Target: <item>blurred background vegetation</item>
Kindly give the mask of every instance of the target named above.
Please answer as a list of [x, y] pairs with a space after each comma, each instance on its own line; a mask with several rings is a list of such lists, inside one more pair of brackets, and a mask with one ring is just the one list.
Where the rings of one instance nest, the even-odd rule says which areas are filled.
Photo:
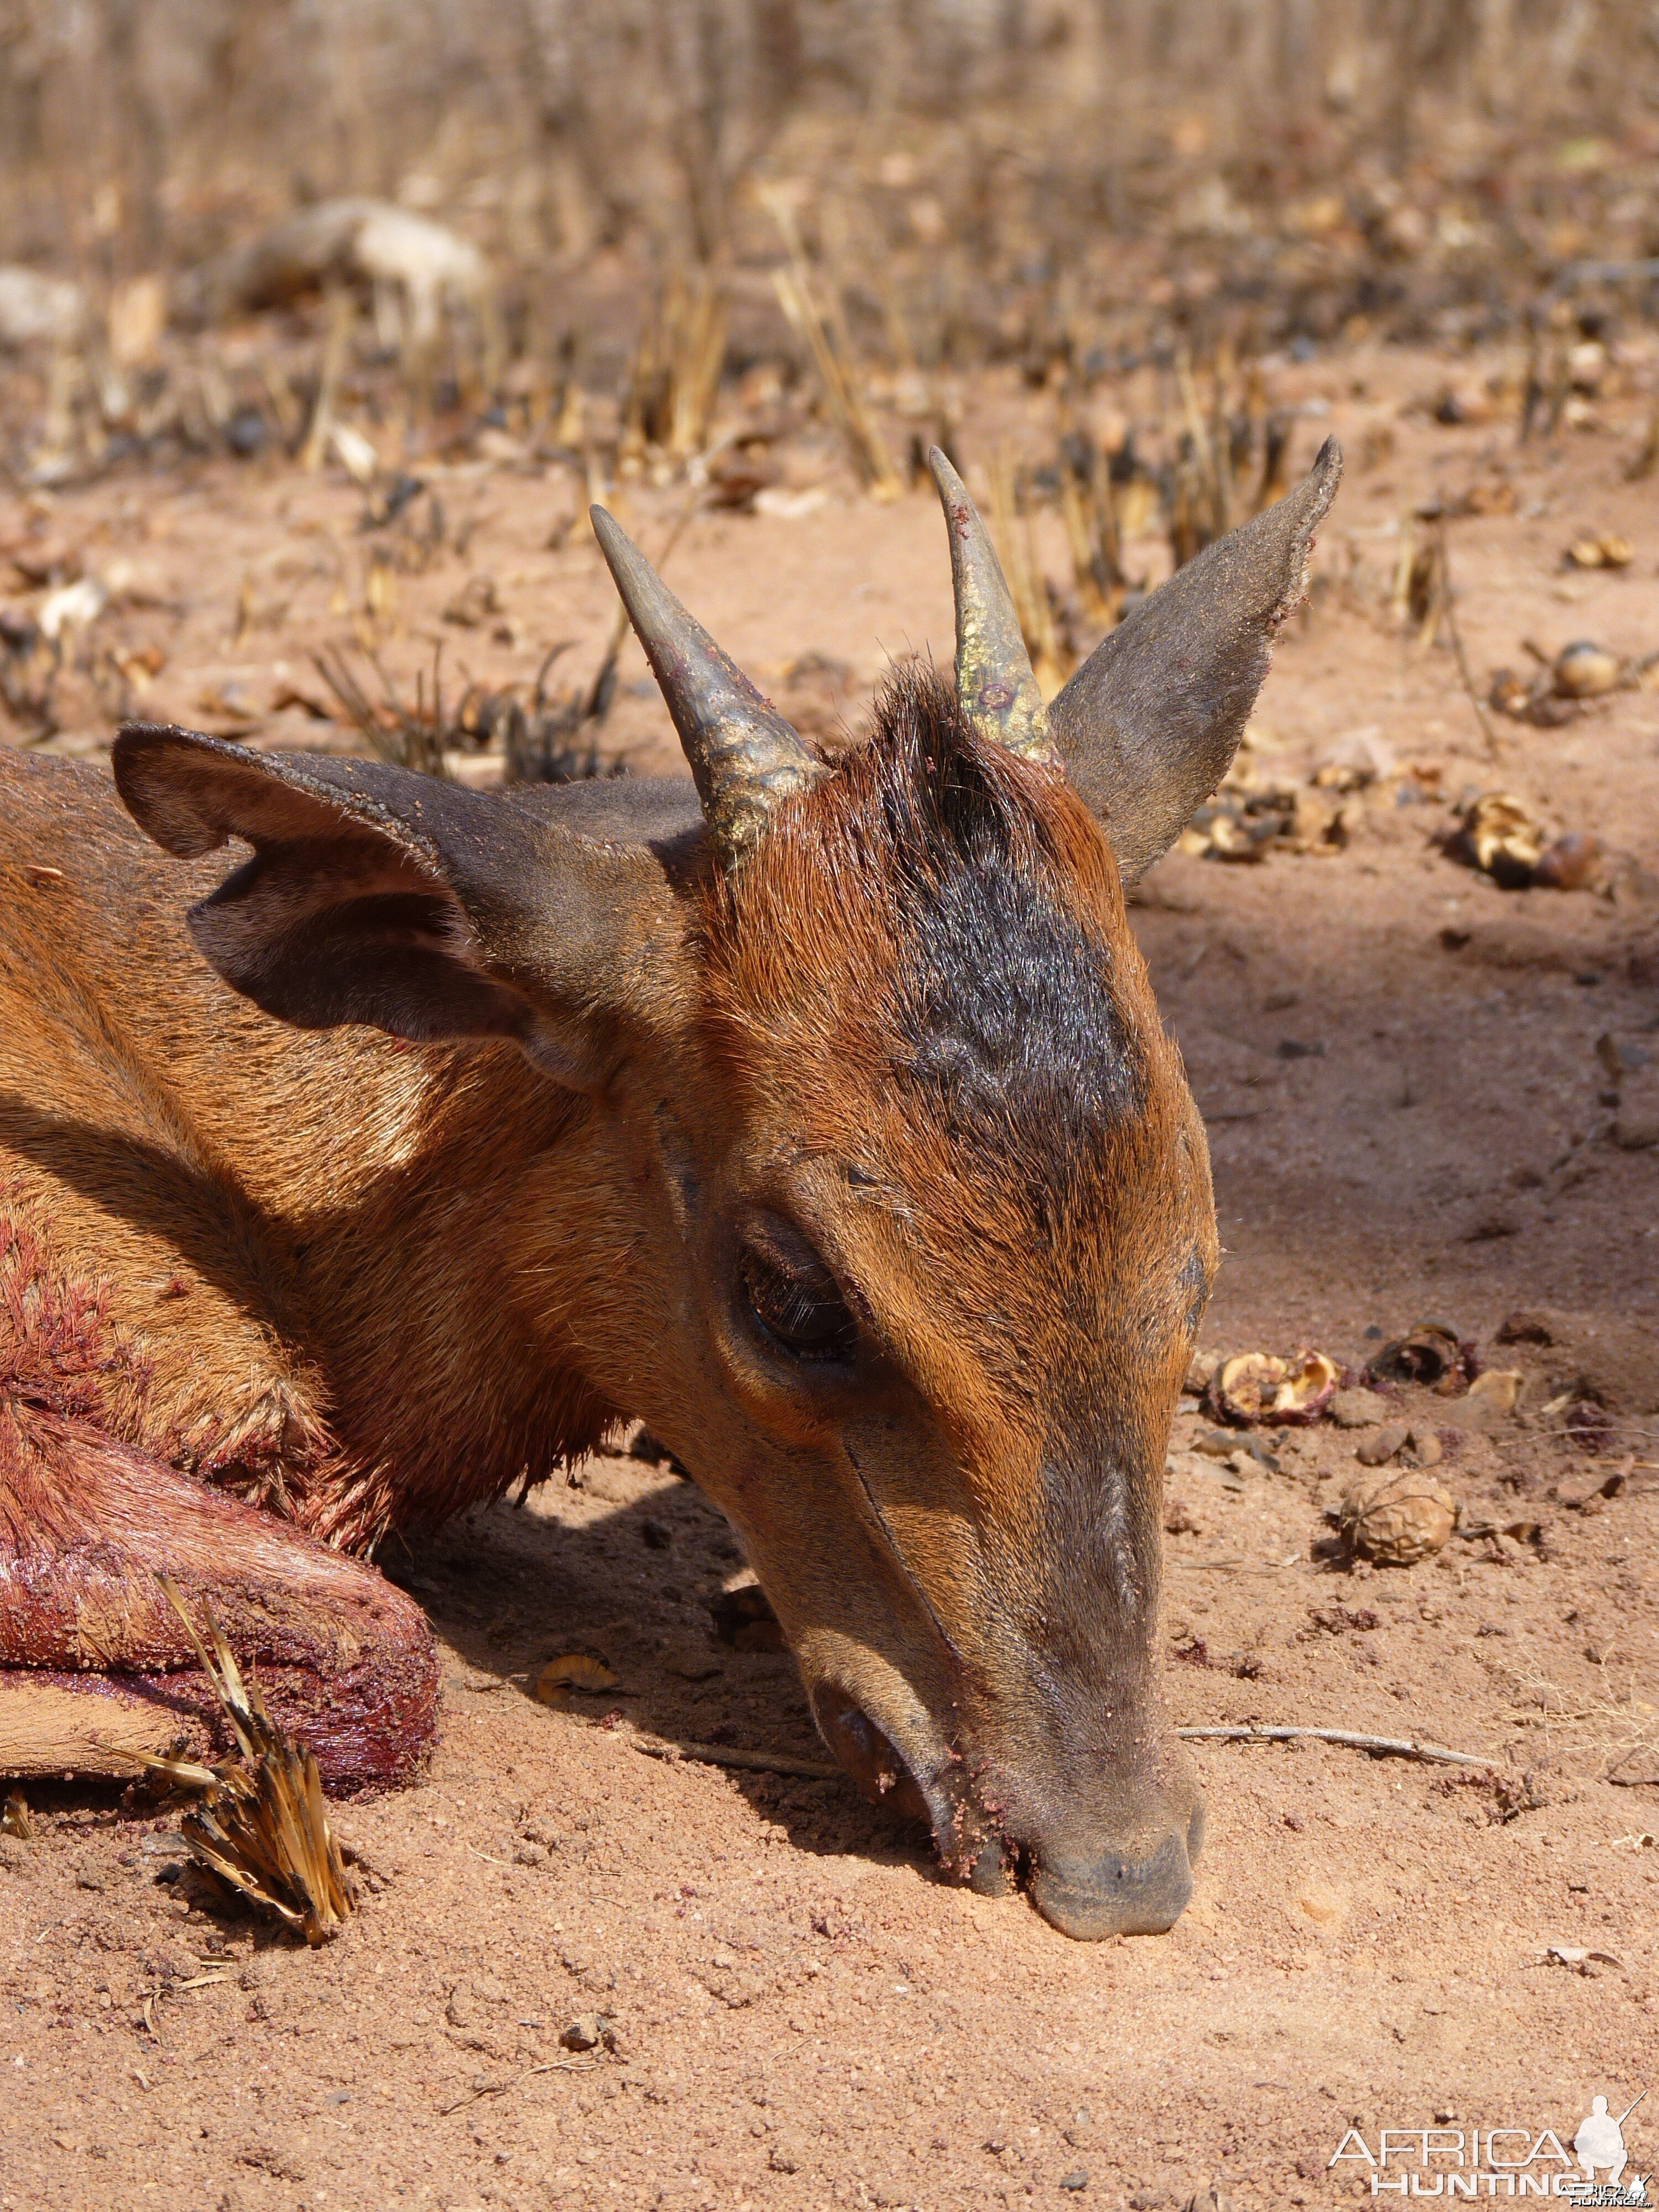
[[[1598, 407], [1649, 392], [1643, 357], [1620, 344], [1659, 314], [1659, 3], [1634, 0], [0, 0], [0, 473], [35, 500], [112, 471], [221, 459], [352, 477], [378, 556], [357, 617], [371, 637], [391, 623], [389, 576], [461, 556], [415, 471], [445, 464], [569, 473], [589, 497], [628, 480], [732, 511], [804, 512], [826, 482], [885, 500], [920, 480], [930, 441], [958, 457], [990, 508], [1041, 678], [1048, 687], [1135, 592], [1121, 548], [1155, 526], [1176, 565], [1285, 486], [1293, 416], [1274, 380], [1316, 356], [1397, 341], [1431, 348], [1447, 374], [1423, 404], [1439, 422], [1508, 422], [1521, 440], [1598, 423]], [[19, 656], [70, 658], [29, 611], [0, 671], [13, 719], [43, 734], [68, 712]], [[1405, 618], [1437, 607], [1427, 550], [1390, 587]], [[1057, 587], [1031, 522], [1044, 514], [1073, 578]], [[1659, 402], [1632, 472], [1659, 466]], [[354, 724], [409, 720], [352, 698]], [[1362, 471], [1387, 453], [1386, 428], [1354, 454]], [[59, 575], [33, 555], [25, 582]]]
[[678, 265], [778, 258], [780, 197], [817, 253], [886, 268], [926, 346], [1002, 347], [1027, 334], [996, 294], [1069, 283], [1081, 304], [1111, 281], [1115, 248], [1152, 231], [1190, 245], [1195, 266], [1230, 295], [1278, 295], [1276, 313], [1325, 337], [1333, 316], [1433, 309], [1583, 253], [1640, 258], [1659, 252], [1659, 15], [1652, 0], [0, 0], [0, 259], [48, 267], [97, 288], [157, 267], [197, 264], [298, 206], [348, 194], [381, 198], [459, 227], [501, 274], [508, 313], [561, 320], [554, 288], [602, 255]]

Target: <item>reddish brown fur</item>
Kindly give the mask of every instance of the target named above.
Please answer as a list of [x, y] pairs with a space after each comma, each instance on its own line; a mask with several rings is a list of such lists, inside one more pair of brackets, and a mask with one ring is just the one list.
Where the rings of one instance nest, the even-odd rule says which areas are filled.
[[[931, 1403], [949, 1412], [979, 1510], [1006, 1534], [1035, 1543], [1036, 1376], [1054, 1364], [1059, 1350], [1044, 1341], [1082, 1304], [1105, 1316], [1120, 1309], [1141, 1256], [1167, 1244], [1172, 1208], [1196, 1199], [1194, 1221], [1213, 1264], [1206, 1148], [1193, 1143], [1194, 1176], [1188, 1192], [1172, 1190], [1163, 1170], [1178, 1139], [1198, 1133], [1177, 1051], [1164, 1033], [1105, 837], [1058, 772], [985, 748], [977, 755], [982, 773], [1002, 789], [1014, 831], [1012, 857], [1092, 939], [1146, 1079], [1145, 1110], [1117, 1130], [1104, 1170], [1084, 1181], [1083, 1200], [1039, 1224], [1022, 1177], [965, 1173], [958, 1135], [941, 1115], [921, 1116], [894, 1085], [896, 969], [917, 921], [905, 908], [905, 870], [890, 832], [892, 786], [907, 770], [898, 747], [878, 741], [854, 754], [837, 775], [785, 811], [737, 884], [720, 880], [709, 893], [708, 1001], [718, 1053], [738, 1089], [744, 1121], [789, 1131], [801, 1155], [882, 1164], [881, 1193], [860, 1235], [871, 1255], [861, 1278], [882, 1284], [884, 1320], [907, 1368]], [[1072, 1307], [1056, 1306], [1051, 1279], [1011, 1280], [998, 1255], [1048, 1249]], [[1150, 1407], [1152, 1433], [1168, 1398], [1169, 1374], [1136, 1365], [1122, 1379]], [[1141, 1201], [1133, 1209], [1106, 1202], [1127, 1188]], [[906, 1233], [925, 1221], [926, 1239]]]
[[[520, 1185], [571, 1118], [572, 1104], [505, 1045], [415, 1051], [367, 1030], [304, 1036], [271, 1022], [223, 989], [185, 937], [181, 872], [136, 831], [101, 775], [0, 752], [0, 806], [9, 831], [0, 880], [9, 920], [0, 963], [0, 1666], [168, 1673], [190, 1659], [150, 1571], [163, 1565], [247, 1634], [244, 1656], [268, 1664], [279, 1711], [332, 1700], [336, 1716], [310, 1730], [336, 1779], [405, 1773], [431, 1733], [436, 1687], [429, 1633], [417, 1608], [382, 1581], [230, 1499], [270, 1507], [312, 1538], [362, 1552], [392, 1524], [426, 1525], [590, 1446], [611, 1413], [575, 1376], [547, 1363], [545, 1339], [501, 1298]], [[112, 1583], [120, 1586], [119, 1627], [93, 1652], [41, 1611], [49, 1587], [82, 1612]], [[217, 878], [196, 869], [197, 896]]]

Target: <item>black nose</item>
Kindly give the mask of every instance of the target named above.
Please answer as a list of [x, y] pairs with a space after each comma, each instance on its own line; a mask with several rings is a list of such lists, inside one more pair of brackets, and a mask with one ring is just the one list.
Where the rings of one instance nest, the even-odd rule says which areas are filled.
[[1030, 1895], [1038, 1910], [1060, 1931], [1079, 1940], [1098, 1940], [1115, 1935], [1160, 1934], [1172, 1927], [1191, 1899], [1193, 1879], [1188, 1850], [1180, 1835], [1170, 1834], [1151, 1856], [1138, 1861], [1109, 1850], [1087, 1861], [1040, 1862], [1030, 1880]]

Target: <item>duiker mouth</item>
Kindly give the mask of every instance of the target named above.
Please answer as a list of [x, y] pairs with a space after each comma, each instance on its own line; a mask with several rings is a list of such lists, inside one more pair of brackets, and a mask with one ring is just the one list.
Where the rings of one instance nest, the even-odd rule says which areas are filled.
[[812, 1700], [821, 1730], [840, 1764], [868, 1798], [930, 1825], [940, 1861], [981, 1895], [1006, 1894], [1018, 1879], [1037, 1910], [1056, 1929], [1079, 1941], [1169, 1931], [1191, 1899], [1194, 1867], [1203, 1842], [1206, 1819], [1201, 1803], [1140, 1823], [1136, 1838], [1003, 1837], [966, 1784], [959, 1760], [935, 1763], [931, 1772], [921, 1758], [906, 1755], [845, 1691], [827, 1686], [816, 1691]]
[[959, 1761], [931, 1762], [902, 1753], [845, 1692], [826, 1687], [815, 1693], [813, 1702], [821, 1730], [840, 1764], [868, 1797], [930, 1826], [939, 1859], [981, 1894], [1001, 1895], [1011, 1887], [1003, 1843], [991, 1832], [983, 1810], [974, 1804], [962, 1779]]
[[936, 1823], [936, 1808], [908, 1762], [855, 1702], [839, 1689], [823, 1688], [812, 1698], [820, 1730], [843, 1769], [871, 1801], [887, 1805], [911, 1818]]

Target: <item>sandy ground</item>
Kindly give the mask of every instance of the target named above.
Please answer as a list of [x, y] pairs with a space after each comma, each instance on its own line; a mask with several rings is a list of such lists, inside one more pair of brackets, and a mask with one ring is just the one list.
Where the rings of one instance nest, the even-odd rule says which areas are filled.
[[[1400, 404], [1445, 382], [1446, 363], [1382, 355], [1282, 373], [1304, 460], [1329, 428], [1361, 453], [1324, 538], [1312, 608], [1285, 637], [1261, 702], [1253, 760], [1293, 777], [1380, 740], [1395, 764], [1361, 797], [1346, 849], [1237, 867], [1176, 854], [1150, 878], [1136, 919], [1211, 1128], [1227, 1260], [1204, 1340], [1216, 1350], [1321, 1348], [1355, 1364], [1420, 1316], [1442, 1317], [1528, 1380], [1516, 1412], [1481, 1426], [1458, 1399], [1401, 1401], [1473, 1528], [1417, 1567], [1349, 1570], [1332, 1557], [1328, 1519], [1364, 1434], [1326, 1425], [1227, 1462], [1193, 1449], [1211, 1425], [1189, 1401], [1176, 1425], [1164, 1640], [1181, 1722], [1297, 1723], [1437, 1738], [1487, 1763], [1432, 1766], [1321, 1745], [1197, 1744], [1212, 1821], [1194, 1905], [1170, 1936], [1076, 1947], [1030, 1911], [944, 1886], [919, 1838], [830, 1779], [641, 1754], [703, 1745], [823, 1759], [787, 1657], [720, 1643], [708, 1607], [744, 1569], [726, 1525], [687, 1483], [631, 1459], [592, 1462], [574, 1486], [480, 1514], [386, 1565], [429, 1606], [444, 1647], [443, 1737], [425, 1784], [340, 1814], [357, 1855], [362, 1910], [342, 1940], [313, 1954], [207, 1908], [181, 1867], [176, 1813], [133, 1814], [94, 1790], [36, 1792], [37, 1840], [0, 1839], [0, 2207], [9, 2212], [161, 2203], [185, 2212], [875, 2205], [935, 2211], [1032, 2200], [1170, 2212], [1215, 2188], [1243, 2209], [1368, 2195], [1379, 2129], [1517, 2129], [1502, 2151], [1544, 2173], [1600, 2092], [1618, 2114], [1651, 2076], [1659, 2014], [1659, 1476], [1656, 1148], [1626, 1148], [1656, 1078], [1596, 1041], [1659, 1061], [1659, 692], [1623, 691], [1560, 731], [1499, 721], [1493, 757], [1445, 648], [1418, 652], [1384, 618], [1401, 515], [1431, 495], [1506, 482], [1501, 507], [1450, 525], [1461, 629], [1476, 676], [1586, 635], [1630, 654], [1659, 647], [1653, 488], [1625, 482], [1626, 417], [1518, 462], [1510, 427], [1442, 427]], [[342, 480], [215, 469], [0, 505], [0, 544], [71, 552], [117, 592], [102, 633], [127, 653], [162, 648], [143, 711], [274, 743], [341, 742], [281, 693], [319, 690], [307, 649], [366, 620], [360, 495]], [[949, 644], [948, 566], [931, 498], [879, 508], [840, 492], [807, 516], [698, 517], [670, 574], [727, 645], [786, 695], [856, 714], [888, 653]], [[568, 474], [483, 465], [434, 479], [470, 544], [396, 583], [374, 615], [389, 665], [408, 680], [443, 635], [451, 672], [524, 679], [556, 638], [591, 670], [611, 611]], [[1462, 793], [1502, 788], [1622, 854], [1612, 895], [1500, 890], [1435, 844]], [[665, 719], [630, 647], [613, 736], [642, 768], [666, 763]], [[527, 1694], [548, 1657], [582, 1648], [604, 1655], [618, 1687], [558, 1711]], [[1587, 527], [1623, 532], [1637, 556], [1621, 574], [1564, 572], [1562, 546]], [[1612, 1411], [1603, 1452], [1586, 1455], [1547, 1408], [1592, 1388]], [[469, 629], [438, 618], [484, 572], [502, 611]], [[678, 497], [634, 489], [621, 504], [651, 549]], [[1659, 2166], [1659, 2107], [1631, 2118], [1632, 2172]], [[1037, 398], [994, 395], [1006, 434], [1037, 438]], [[1493, 1341], [1506, 1315], [1543, 1306], [1556, 1317], [1512, 1346]], [[107, 738], [92, 696], [71, 750]]]

